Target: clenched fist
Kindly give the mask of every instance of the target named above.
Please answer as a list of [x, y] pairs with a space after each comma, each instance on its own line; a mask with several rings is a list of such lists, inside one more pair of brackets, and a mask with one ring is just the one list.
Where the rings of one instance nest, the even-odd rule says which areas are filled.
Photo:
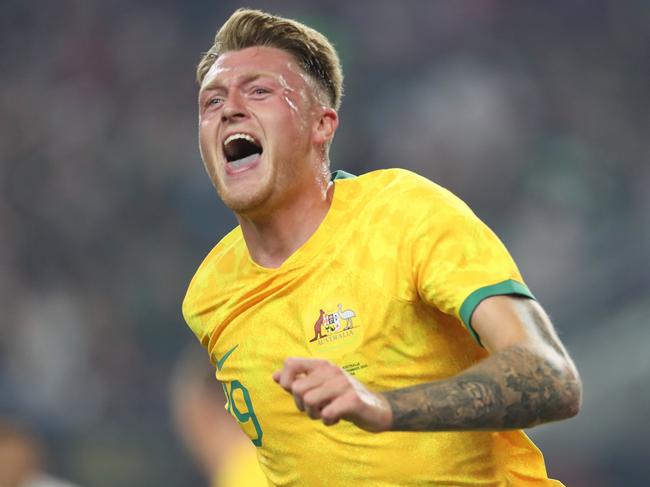
[[305, 412], [313, 419], [321, 419], [325, 425], [333, 425], [342, 419], [353, 423], [362, 429], [372, 432], [379, 432], [389, 430], [392, 424], [392, 412], [389, 403], [382, 395], [371, 391], [345, 371], [325, 360], [304, 358], [287, 358], [282, 369], [273, 374], [273, 379], [288, 392], [292, 395], [298, 409]]

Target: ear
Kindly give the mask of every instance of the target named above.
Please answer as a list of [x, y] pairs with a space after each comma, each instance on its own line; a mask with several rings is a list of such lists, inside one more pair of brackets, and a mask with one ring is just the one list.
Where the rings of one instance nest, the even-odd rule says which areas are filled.
[[318, 145], [324, 145], [329, 143], [333, 138], [339, 122], [338, 115], [334, 109], [323, 106], [319, 108], [320, 115], [314, 128], [313, 137], [313, 142]]

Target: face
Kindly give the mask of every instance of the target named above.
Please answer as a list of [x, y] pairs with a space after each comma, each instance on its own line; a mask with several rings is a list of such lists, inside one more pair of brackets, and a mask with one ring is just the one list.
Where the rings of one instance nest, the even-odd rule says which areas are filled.
[[292, 55], [282, 50], [268, 47], [253, 47], [222, 54], [205, 76], [199, 94], [199, 141], [202, 158], [213, 183], [225, 204], [240, 215], [273, 208], [291, 196], [314, 171], [310, 161], [313, 157], [315, 145], [321, 144], [323, 107], [319, 104], [311, 81], [298, 66]]

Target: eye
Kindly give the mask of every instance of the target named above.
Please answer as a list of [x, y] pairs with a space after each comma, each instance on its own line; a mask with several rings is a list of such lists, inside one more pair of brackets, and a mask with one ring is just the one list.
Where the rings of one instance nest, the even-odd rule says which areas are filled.
[[255, 96], [263, 96], [270, 93], [270, 90], [266, 88], [260, 87], [256, 87], [252, 89], [251, 93]]
[[218, 105], [223, 103], [223, 98], [219, 97], [210, 97], [206, 102], [206, 106], [209, 106], [207, 107]]

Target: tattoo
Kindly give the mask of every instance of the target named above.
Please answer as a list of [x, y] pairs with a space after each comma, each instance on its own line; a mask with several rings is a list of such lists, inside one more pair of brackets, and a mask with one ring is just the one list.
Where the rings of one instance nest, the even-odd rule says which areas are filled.
[[383, 393], [393, 409], [393, 430], [404, 431], [494, 430], [529, 427], [541, 423], [566, 418], [576, 414], [580, 395], [580, 382], [572, 369], [560, 368], [538, 354], [523, 346], [512, 346], [489, 357], [454, 378]]

